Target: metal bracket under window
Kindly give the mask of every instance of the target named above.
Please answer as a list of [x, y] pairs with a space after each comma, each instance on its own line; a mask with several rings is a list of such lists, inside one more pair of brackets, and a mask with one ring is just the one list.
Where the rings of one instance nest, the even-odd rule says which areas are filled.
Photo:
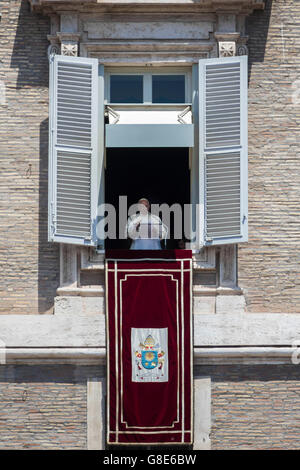
[[187, 123], [183, 118], [190, 110], [191, 112], [191, 106], [189, 106], [185, 108], [182, 112], [178, 114], [177, 120], [182, 124], [187, 124]]
[[118, 113], [110, 107], [108, 106], [106, 106], [106, 110], [109, 116], [110, 114], [114, 119], [114, 120], [113, 124], [119, 123], [118, 122], [120, 119], [120, 114]]

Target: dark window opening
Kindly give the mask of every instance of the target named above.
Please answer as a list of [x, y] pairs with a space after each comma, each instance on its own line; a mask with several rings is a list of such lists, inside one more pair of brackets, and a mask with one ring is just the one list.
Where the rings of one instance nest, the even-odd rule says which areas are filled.
[[[119, 196], [127, 196], [127, 206], [134, 204], [142, 197], [148, 198], [151, 204], [161, 204], [165, 203], [171, 206], [175, 203], [180, 204], [182, 211], [182, 232], [184, 228], [183, 223], [184, 204], [189, 204], [190, 200], [189, 150], [185, 148], [113, 148], [107, 149], [106, 158], [105, 191], [105, 201], [115, 207], [117, 214], [117, 233], [119, 233], [118, 218]], [[161, 242], [162, 248], [173, 249], [182, 247], [178, 240], [174, 238], [174, 218], [171, 212], [169, 231], [169, 238], [166, 243]], [[105, 248], [130, 249], [131, 239], [119, 240], [106, 239]]]
[[143, 103], [143, 75], [110, 75], [110, 103]]
[[185, 103], [185, 75], [152, 75], [152, 103]]

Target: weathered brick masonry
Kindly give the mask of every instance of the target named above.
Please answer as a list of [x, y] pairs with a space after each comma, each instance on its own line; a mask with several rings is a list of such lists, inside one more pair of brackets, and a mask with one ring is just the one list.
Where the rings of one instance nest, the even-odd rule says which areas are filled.
[[[245, 290], [248, 312], [299, 312], [300, 298], [300, 226], [299, 219], [300, 177], [298, 158], [300, 103], [297, 84], [300, 91], [300, 2], [296, 0], [266, 0], [266, 11], [257, 11], [246, 20], [249, 42], [249, 243], [239, 246], [239, 285]], [[52, 313], [54, 296], [59, 280], [58, 245], [47, 243], [48, 147], [48, 62], [47, 57], [49, 18], [30, 12], [27, 0], [3, 0], [0, 5], [2, 16], [0, 24], [0, 154], [0, 313], [33, 314]], [[298, 365], [259, 365], [196, 366], [195, 377], [212, 377], [212, 423], [211, 440], [213, 449], [298, 449], [300, 445], [300, 369]], [[87, 379], [105, 376], [105, 367], [58, 365], [0, 365], [0, 449], [85, 449], [87, 445]], [[91, 285], [91, 274], [83, 274], [82, 285]], [[6, 101], [3, 92], [3, 82], [5, 86]]]
[[[211, 440], [213, 449], [298, 449], [300, 445], [300, 371], [299, 366], [287, 365], [240, 366], [197, 366], [195, 376], [210, 376], [212, 381], [212, 421]], [[87, 412], [87, 377], [103, 377], [104, 371], [102, 367], [58, 366], [12, 366], [0, 367], [0, 449], [85, 449], [87, 432], [86, 418]]]
[[[300, 18], [300, 3], [296, 1], [278, 0], [272, 2], [268, 0], [265, 11], [254, 12], [247, 20], [247, 32], [249, 36], [250, 63], [249, 78], [249, 243], [239, 247], [239, 285], [245, 289], [248, 311], [299, 312], [300, 294], [300, 231], [298, 202], [300, 197], [299, 152], [297, 147], [300, 109], [295, 82], [299, 80], [300, 50], [299, 38]], [[47, 35], [49, 31], [49, 19], [29, 11], [27, 0], [12, 0], [1, 2], [2, 19], [0, 26], [0, 79], [6, 84], [6, 104], [1, 104], [0, 125], [1, 182], [0, 227], [1, 232], [0, 253], [1, 276], [0, 283], [0, 313], [51, 313], [58, 280], [59, 263], [57, 245], [47, 243], [47, 178], [48, 88]]]
[[87, 444], [87, 377], [101, 377], [105, 373], [102, 367], [61, 366], [46, 366], [0, 366], [0, 449], [85, 449]]
[[254, 12], [247, 20], [247, 33], [249, 37], [249, 202], [249, 243], [239, 246], [239, 285], [245, 289], [249, 312], [298, 312], [300, 303], [300, 214], [299, 209], [300, 191], [299, 140], [300, 106], [299, 93], [297, 99], [297, 87], [300, 83], [300, 2], [295, 0], [267, 0], [265, 11]]
[[1, 234], [0, 243], [0, 313], [19, 313], [26, 314], [51, 312], [56, 288], [58, 284], [58, 273], [59, 267], [58, 246], [47, 242], [47, 199], [48, 147], [48, 65], [47, 54], [49, 26], [49, 18], [32, 13], [26, 0], [10, 0], [1, 2], [2, 19], [0, 25], [0, 80], [4, 81], [6, 90], [6, 104], [0, 105], [0, 230]]
[[223, 366], [198, 366], [196, 375], [210, 376], [212, 383], [212, 424], [211, 435], [212, 449], [218, 450], [239, 449], [247, 450], [270, 449], [299, 449], [300, 445], [300, 370], [299, 366], [287, 365]]

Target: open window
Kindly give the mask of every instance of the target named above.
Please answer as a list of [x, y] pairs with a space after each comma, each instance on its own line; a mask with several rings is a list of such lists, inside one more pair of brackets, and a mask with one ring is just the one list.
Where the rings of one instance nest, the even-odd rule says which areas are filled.
[[[142, 197], [148, 198], [151, 204], [160, 205], [165, 204], [172, 208], [170, 217], [166, 217], [164, 221], [168, 229], [168, 239], [161, 242], [161, 246], [168, 249], [179, 248], [179, 240], [184, 238], [184, 231], [175, 234], [175, 218], [177, 216], [178, 228], [183, 227], [185, 205], [189, 204], [190, 198], [189, 148], [138, 148], [110, 148], [106, 150], [105, 193], [105, 201], [115, 207], [117, 212], [116, 223], [116, 232], [124, 235], [126, 220], [119, 216], [119, 196], [125, 196], [128, 207], [136, 203]], [[132, 242], [128, 239], [116, 240], [107, 239], [105, 248], [129, 248]], [[158, 216], [166, 215], [162, 212]], [[123, 222], [123, 226], [118, 225]]]
[[185, 67], [151, 67], [151, 71], [144, 68], [130, 68], [124, 67], [120, 68], [112, 67], [107, 69], [105, 76], [105, 103], [110, 105], [125, 104], [137, 104], [141, 105], [158, 104], [191, 104], [191, 72]]
[[[193, 188], [191, 193], [198, 196], [191, 198], [200, 220], [198, 231], [199, 247], [205, 245], [242, 242], [247, 240], [247, 57], [238, 57], [200, 60], [193, 87], [189, 75], [177, 70], [142, 72], [124, 70], [115, 74], [108, 71], [104, 96], [104, 70], [96, 59], [60, 56], [53, 56], [50, 62], [49, 177], [49, 241], [99, 246], [97, 235], [97, 211], [100, 203], [104, 201], [104, 154], [106, 146], [107, 158], [114, 153], [112, 149], [143, 149], [149, 153], [148, 164], [152, 156], [149, 148], [164, 149], [165, 155], [172, 155], [172, 149], [185, 148], [182, 154], [187, 153], [189, 148], [193, 148], [191, 184]], [[186, 105], [193, 95], [192, 107], [193, 123], [180, 122], [168, 124], [162, 122], [154, 124], [106, 124], [104, 137], [104, 111], [105, 101], [143, 100], [140, 106], [169, 106]], [[189, 186], [188, 177], [182, 175], [182, 186]], [[164, 101], [181, 100], [184, 94], [185, 103], [165, 103]], [[127, 108], [140, 103], [118, 103]], [[117, 91], [122, 83], [126, 92]], [[145, 109], [146, 117], [150, 110]]]

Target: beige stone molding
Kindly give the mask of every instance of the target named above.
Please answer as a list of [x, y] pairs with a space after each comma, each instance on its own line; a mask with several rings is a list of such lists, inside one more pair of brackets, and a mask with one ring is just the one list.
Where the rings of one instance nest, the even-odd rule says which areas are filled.
[[292, 364], [292, 357], [295, 352], [295, 348], [291, 347], [229, 347], [225, 348], [219, 347], [214, 348], [194, 348], [194, 361], [195, 365], [232, 364]]
[[130, 66], [174, 66], [183, 65], [190, 66], [202, 59], [212, 56], [214, 48], [214, 44], [207, 41], [192, 41], [191, 43], [183, 41], [137, 41], [131, 42], [129, 38], [128, 41], [118, 41], [111, 43], [106, 41], [102, 42], [89, 42], [84, 40], [80, 44], [80, 56], [98, 58], [99, 62], [105, 66], [123, 65]]
[[193, 295], [196, 296], [231, 296], [242, 295], [244, 294], [243, 290], [237, 287], [236, 288], [218, 287], [203, 287], [198, 285], [194, 285], [193, 288]]
[[[253, 313], [201, 314], [193, 316], [194, 326], [194, 346], [200, 348], [223, 347], [242, 347], [246, 345], [250, 347], [291, 347], [296, 341], [300, 343], [300, 313]], [[0, 342], [7, 348], [98, 348], [105, 347], [106, 339], [105, 314], [85, 314], [75, 311], [61, 315], [0, 315]]]
[[57, 289], [57, 295], [60, 296], [74, 296], [93, 297], [103, 297], [105, 293], [105, 289], [103, 285], [98, 287], [61, 287]]
[[47, 363], [60, 363], [69, 364], [73, 363], [86, 364], [90, 365], [95, 364], [106, 364], [106, 348], [49, 348], [8, 348], [5, 350], [6, 364], [24, 364]]
[[[105, 286], [99, 286], [97, 287], [59, 287], [57, 290], [57, 296], [72, 296], [95, 297], [103, 297], [105, 294]], [[204, 287], [197, 285], [193, 285], [193, 295], [198, 296], [213, 296], [224, 295], [228, 296], [237, 295], [242, 295], [244, 294], [243, 290], [237, 287], [236, 288], [224, 287]]]
[[81, 35], [81, 33], [72, 33], [60, 32], [56, 32], [58, 39], [59, 37], [60, 42], [70, 43], [75, 42], [77, 43], [80, 39]]
[[[295, 347], [254, 347], [212, 347], [208, 348], [202, 347], [194, 347], [194, 365], [243, 364], [292, 364], [292, 357], [295, 352]], [[23, 348], [7, 348], [5, 351], [5, 359], [4, 364], [49, 364], [53, 363], [68, 364], [95, 365], [106, 365], [106, 347], [92, 348], [87, 347], [85, 348], [29, 348], [25, 347]]]
[[45, 14], [49, 14], [55, 12], [78, 12], [83, 13], [107, 11], [108, 7], [112, 11], [116, 10], [131, 11], [144, 11], [164, 13], [177, 12], [221, 12], [237, 13], [239, 12], [249, 14], [258, 9], [264, 9], [265, 0], [222, 0], [218, 1], [214, 0], [203, 0], [199, 2], [192, 0], [103, 0], [99, 1], [95, 0], [62, 0], [29, 0], [32, 9]]

